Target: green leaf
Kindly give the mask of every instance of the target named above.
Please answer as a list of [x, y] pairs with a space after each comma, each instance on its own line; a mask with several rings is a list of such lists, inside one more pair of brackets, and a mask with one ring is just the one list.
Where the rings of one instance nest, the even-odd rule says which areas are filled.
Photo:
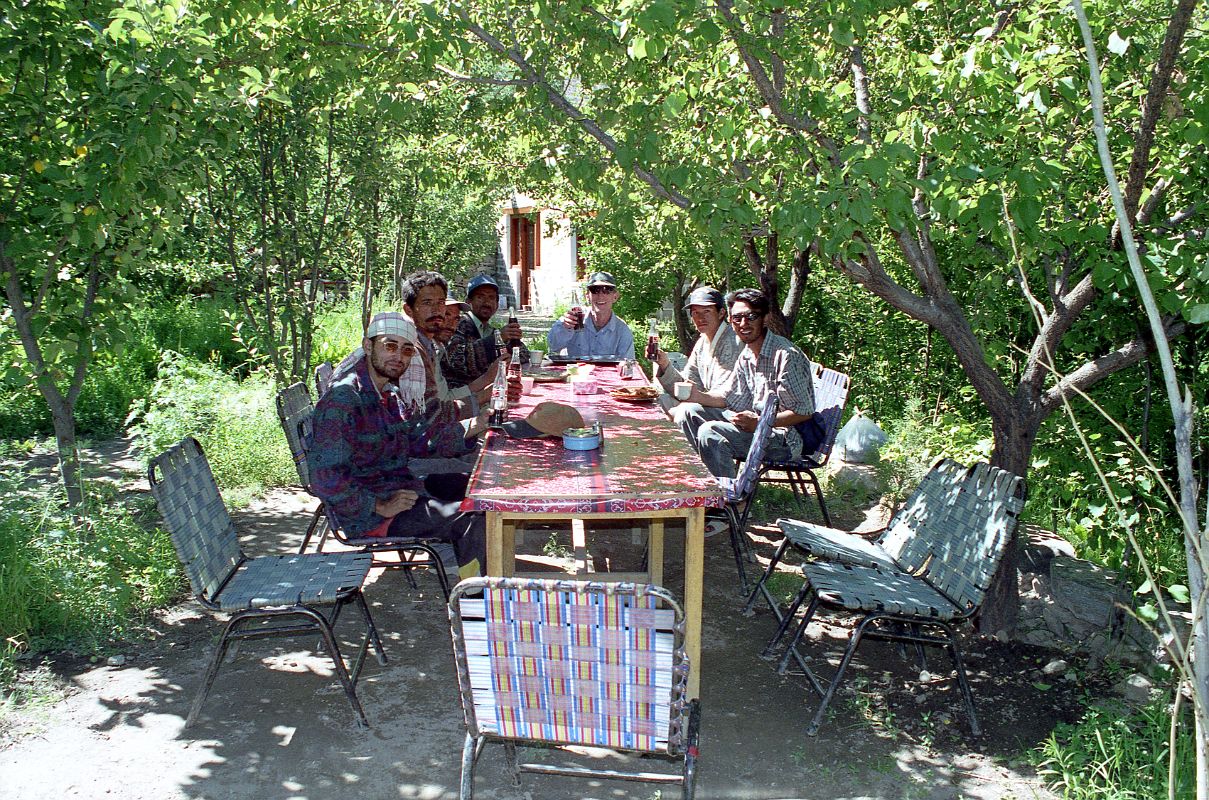
[[636, 60], [641, 60], [647, 58], [647, 39], [640, 37], [636, 37], [630, 41], [627, 51], [630, 58]]
[[1167, 588], [1173, 599], [1182, 604], [1188, 603], [1190, 595], [1189, 592], [1188, 587], [1180, 584], [1173, 584]]
[[1209, 304], [1196, 304], [1186, 310], [1186, 317], [1191, 324], [1204, 324], [1209, 322]]
[[1114, 30], [1109, 36], [1107, 47], [1109, 51], [1119, 56], [1124, 54], [1130, 45], [1130, 40], [1127, 38], [1123, 38]]

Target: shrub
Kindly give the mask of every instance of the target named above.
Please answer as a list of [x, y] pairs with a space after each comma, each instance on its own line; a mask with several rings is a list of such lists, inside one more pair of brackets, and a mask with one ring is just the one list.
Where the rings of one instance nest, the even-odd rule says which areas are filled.
[[60, 486], [27, 488], [10, 477], [0, 478], [0, 644], [0, 684], [13, 676], [12, 657], [21, 650], [67, 645], [88, 651], [121, 634], [146, 611], [167, 605], [182, 594], [185, 583], [169, 538], [164, 532], [139, 525], [134, 508], [118, 499], [113, 489], [104, 484], [88, 484], [88, 499], [75, 522], [65, 510]]
[[203, 445], [219, 488], [260, 490], [268, 487], [288, 485], [297, 481], [292, 458], [276, 416], [274, 387], [267, 376], [259, 372], [240, 382], [212, 365], [201, 363], [170, 351], [165, 356], [148, 397], [132, 414], [131, 433], [136, 437], [141, 451], [148, 460], [187, 436], [194, 436]]

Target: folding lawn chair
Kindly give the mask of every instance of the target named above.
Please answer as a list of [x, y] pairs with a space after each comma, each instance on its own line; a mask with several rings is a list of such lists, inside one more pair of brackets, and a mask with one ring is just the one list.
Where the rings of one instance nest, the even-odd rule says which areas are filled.
[[[519, 772], [681, 784], [684, 799], [694, 797], [700, 704], [684, 696], [690, 667], [683, 648], [684, 614], [668, 591], [652, 585], [476, 577], [457, 584], [449, 602], [455, 659], [467, 731], [463, 752], [460, 798], [473, 798], [475, 765], [486, 743], [503, 743], [509, 768], [515, 779]], [[517, 763], [516, 746], [589, 746], [684, 761], [679, 773], [602, 770], [546, 759], [540, 763]]]
[[[415, 586], [411, 570], [417, 567], [430, 566], [434, 569], [444, 596], [449, 597], [449, 581], [442, 559], [434, 547], [444, 540], [428, 536], [349, 537], [343, 532], [334, 516], [321, 500], [305, 536], [299, 553], [304, 552], [314, 531], [321, 525], [325, 528], [317, 546], [321, 551], [329, 533], [344, 545], [372, 555], [387, 552], [397, 553], [399, 561], [374, 559], [373, 566], [384, 568], [403, 568], [410, 583]], [[311, 488], [308, 463], [308, 452], [314, 408], [304, 384], [296, 383], [279, 392], [277, 399], [278, 414], [304, 489], [313, 495]], [[416, 560], [422, 554], [425, 560]]]
[[334, 368], [331, 362], [327, 361], [320, 364], [315, 368], [314, 375], [316, 390], [316, 397], [321, 398], [327, 391], [330, 385], [334, 372]]
[[[813, 379], [814, 396], [816, 412], [821, 415], [825, 434], [821, 443], [813, 453], [804, 454], [797, 460], [767, 460], [762, 463], [760, 473], [762, 482], [789, 485], [800, 508], [804, 509], [804, 499], [812, 488], [820, 507], [825, 523], [831, 525], [823, 494], [815, 471], [823, 468], [828, 462], [839, 429], [844, 407], [847, 399], [850, 382], [848, 375], [815, 364]], [[769, 472], [782, 472], [785, 477], [777, 477]]]
[[746, 525], [759, 484], [764, 453], [773, 428], [772, 423], [777, 413], [779, 402], [775, 392], [771, 392], [766, 396], [746, 458], [735, 478], [719, 477], [717, 481], [724, 494], [731, 543], [740, 580], [740, 590], [745, 596], [748, 592], [745, 561], [751, 559], [750, 546], [746, 532]]
[[[319, 635], [346, 695], [362, 727], [368, 723], [354, 689], [371, 642], [380, 664], [387, 663], [381, 642], [360, 588], [373, 563], [371, 557], [354, 553], [297, 555], [248, 558], [240, 549], [235, 530], [199, 443], [188, 437], [151, 461], [148, 471], [150, 485], [177, 552], [200, 603], [210, 611], [231, 614], [184, 726], [194, 724], [231, 642], [275, 636]], [[343, 657], [332, 630], [344, 605], [355, 604], [365, 618], [366, 634], [350, 670]]]
[[[757, 599], [762, 595], [780, 622], [784, 621], [776, 602], [767, 588], [767, 582], [791, 546], [804, 555], [826, 561], [885, 568], [913, 573], [926, 561], [932, 537], [945, 536], [945, 531], [930, 527], [941, 518], [969, 471], [964, 465], [950, 459], [940, 459], [932, 467], [913, 492], [891, 518], [877, 539], [873, 542], [859, 534], [792, 519], [779, 519], [778, 524], [784, 536], [756, 587], [749, 595], [744, 613], [750, 613]], [[797, 608], [790, 608], [789, 617], [793, 616]]]
[[[806, 732], [815, 735], [857, 649], [865, 637], [913, 643], [922, 657], [922, 645], [946, 647], [953, 659], [958, 683], [974, 735], [981, 734], [953, 623], [962, 623], [977, 613], [1009, 542], [1025, 500], [1024, 479], [981, 462], [968, 471], [952, 501], [935, 523], [946, 535], [932, 538], [920, 569], [915, 574], [885, 566], [875, 567], [821, 562], [807, 563], [801, 568], [806, 579], [794, 607], [810, 596], [810, 603], [781, 660], [779, 669], [783, 674], [812, 618], [821, 606], [861, 614], [834, 675], [822, 696], [821, 704]], [[813, 685], [818, 692], [818, 681], [807, 671]]]

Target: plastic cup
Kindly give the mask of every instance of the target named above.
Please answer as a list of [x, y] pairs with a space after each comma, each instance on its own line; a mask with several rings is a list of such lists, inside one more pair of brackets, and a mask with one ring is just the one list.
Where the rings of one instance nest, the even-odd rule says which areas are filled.
[[523, 377], [521, 378], [522, 394], [527, 395], [532, 394], [535, 384], [535, 379], [532, 377]]
[[677, 400], [682, 402], [688, 400], [691, 394], [693, 384], [690, 382], [681, 381], [683, 382], [676, 382], [673, 387], [673, 395]]
[[537, 367], [541, 366], [544, 356], [544, 351], [538, 350], [529, 350], [530, 358], [529, 363], [531, 367]]

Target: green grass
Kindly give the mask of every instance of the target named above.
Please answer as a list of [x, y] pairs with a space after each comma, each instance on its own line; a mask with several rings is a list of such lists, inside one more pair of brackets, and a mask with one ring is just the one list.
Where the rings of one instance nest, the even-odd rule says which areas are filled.
[[1176, 724], [1174, 786], [1169, 796], [1169, 758], [1171, 754], [1172, 715], [1169, 698], [1158, 698], [1142, 708], [1132, 710], [1122, 704], [1089, 707], [1079, 723], [1059, 726], [1034, 754], [1037, 767], [1051, 789], [1067, 800], [1139, 800], [1171, 796], [1191, 798], [1195, 793], [1193, 723], [1188, 703], [1181, 708], [1182, 719]]
[[144, 513], [118, 498], [107, 484], [88, 484], [88, 499], [77, 522], [64, 510], [60, 488], [25, 487], [9, 476], [0, 482], [0, 689], [9, 685], [15, 675], [14, 658], [19, 652], [69, 646], [80, 652], [94, 651], [123, 634], [147, 611], [167, 605], [184, 591], [183, 577], [167, 534], [139, 522]]

